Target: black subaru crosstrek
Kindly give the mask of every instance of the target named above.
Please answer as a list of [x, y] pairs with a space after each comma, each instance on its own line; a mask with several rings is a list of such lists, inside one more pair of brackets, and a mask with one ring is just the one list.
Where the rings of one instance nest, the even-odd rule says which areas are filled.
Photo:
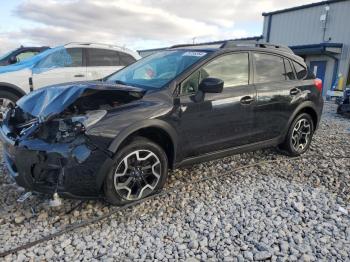
[[308, 150], [314, 132], [318, 125], [323, 107], [322, 82], [309, 74], [303, 59], [295, 55], [289, 48], [272, 44], [227, 42], [215, 45], [176, 46], [146, 57], [100, 81], [62, 84], [36, 90], [18, 101], [16, 107], [8, 111], [0, 130], [0, 136], [4, 146], [4, 157], [8, 170], [17, 183], [28, 190], [50, 194], [55, 193], [61, 196], [82, 198], [105, 197], [109, 202], [119, 205], [146, 197], [162, 188], [167, 178], [168, 170], [198, 162], [265, 147], [282, 146], [291, 156], [297, 156]]

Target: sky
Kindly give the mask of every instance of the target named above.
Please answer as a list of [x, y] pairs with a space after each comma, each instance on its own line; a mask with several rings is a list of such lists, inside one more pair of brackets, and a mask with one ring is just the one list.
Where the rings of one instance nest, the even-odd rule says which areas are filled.
[[70, 42], [94, 42], [119, 45], [134, 49], [145, 49], [170, 46], [174, 44], [200, 42], [258, 36], [262, 34], [263, 12], [273, 11], [314, 2], [306, 0], [194, 0], [187, 1], [181, 0], [48, 0], [0, 0], [0, 55], [5, 52], [21, 45], [46, 45], [53, 46], [60, 45]]

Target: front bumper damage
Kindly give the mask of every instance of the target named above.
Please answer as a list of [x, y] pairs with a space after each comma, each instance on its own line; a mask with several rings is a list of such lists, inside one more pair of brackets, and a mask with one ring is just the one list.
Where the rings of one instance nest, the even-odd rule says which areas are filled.
[[[108, 150], [108, 146], [111, 144], [117, 133], [112, 134], [90, 131], [97, 128], [112, 126], [114, 131], [118, 126], [115, 121], [109, 122], [108, 112], [118, 116], [118, 110], [123, 111], [123, 105], [127, 108], [130, 103], [140, 99], [145, 92], [138, 88], [98, 82], [84, 82], [53, 86], [36, 90], [19, 100], [16, 107], [8, 111], [0, 127], [0, 139], [4, 146], [4, 160], [10, 174], [16, 181], [18, 185], [23, 187], [29, 191], [33, 191], [50, 194], [56, 193], [60, 196], [84, 198], [94, 198], [102, 196], [105, 175], [111, 170], [113, 153]], [[105, 118], [107, 123], [101, 120]]]
[[96, 198], [101, 197], [101, 190], [104, 174], [100, 173], [107, 172], [111, 168], [112, 161], [107, 153], [95, 146], [90, 137], [80, 137], [69, 143], [55, 144], [51, 144], [39, 139], [29, 139], [16, 142], [7, 136], [6, 127], [1, 126], [0, 131], [0, 138], [4, 146], [4, 161], [9, 173], [15, 180], [18, 185], [29, 191], [34, 191], [49, 194], [57, 193], [61, 196], [73, 198]]

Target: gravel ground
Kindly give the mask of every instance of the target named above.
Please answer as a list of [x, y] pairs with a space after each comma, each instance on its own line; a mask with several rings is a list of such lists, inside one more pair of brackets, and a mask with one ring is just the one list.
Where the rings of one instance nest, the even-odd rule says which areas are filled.
[[[105, 220], [76, 230], [4, 258], [8, 261], [31, 261], [54, 260], [68, 261], [85, 260], [121, 261], [140, 260], [176, 261], [180, 260], [195, 261], [207, 260], [218, 261], [251, 261], [255, 260], [290, 261], [350, 261], [350, 159], [330, 157], [350, 155], [350, 120], [335, 115], [336, 105], [326, 103], [320, 127], [315, 136], [310, 150], [304, 157], [290, 161], [281, 161], [234, 172], [233, 168], [266, 160], [283, 160], [289, 158], [274, 149], [262, 150], [230, 157], [171, 172], [166, 188], [185, 185], [175, 192], [146, 202], [137, 206], [117, 213]], [[40, 196], [33, 196], [23, 204], [15, 201], [22, 193], [21, 189], [11, 182], [1, 165], [0, 175], [0, 253], [56, 231], [66, 225], [108, 213], [113, 208], [101, 201], [86, 201], [69, 214], [65, 213], [80, 202], [66, 199], [60, 208], [47, 208], [47, 199]], [[221, 179], [214, 179], [199, 183], [190, 183], [207, 176], [214, 176], [224, 173], [231, 174]]]

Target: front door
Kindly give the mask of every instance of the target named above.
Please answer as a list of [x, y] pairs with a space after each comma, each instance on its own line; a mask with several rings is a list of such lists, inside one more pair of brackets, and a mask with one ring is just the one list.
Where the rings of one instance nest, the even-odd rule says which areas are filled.
[[[181, 84], [181, 95], [180, 99], [181, 107], [180, 133], [182, 139], [181, 144], [184, 153], [184, 157], [190, 157], [242, 145], [247, 144], [252, 131], [254, 115], [253, 112], [253, 107], [256, 96], [256, 92], [254, 86], [250, 84], [249, 69], [249, 53], [233, 53], [220, 56], [211, 61], [194, 73]], [[203, 94], [197, 89], [200, 81], [208, 77], [221, 78], [224, 82], [224, 88], [222, 93], [209, 93]]]
[[86, 68], [83, 62], [83, 53], [81, 48], [70, 48], [66, 49], [59, 50], [49, 55], [42, 60], [33, 68], [32, 73], [33, 85], [34, 89], [56, 84], [78, 81], [82, 81], [86, 80]]

